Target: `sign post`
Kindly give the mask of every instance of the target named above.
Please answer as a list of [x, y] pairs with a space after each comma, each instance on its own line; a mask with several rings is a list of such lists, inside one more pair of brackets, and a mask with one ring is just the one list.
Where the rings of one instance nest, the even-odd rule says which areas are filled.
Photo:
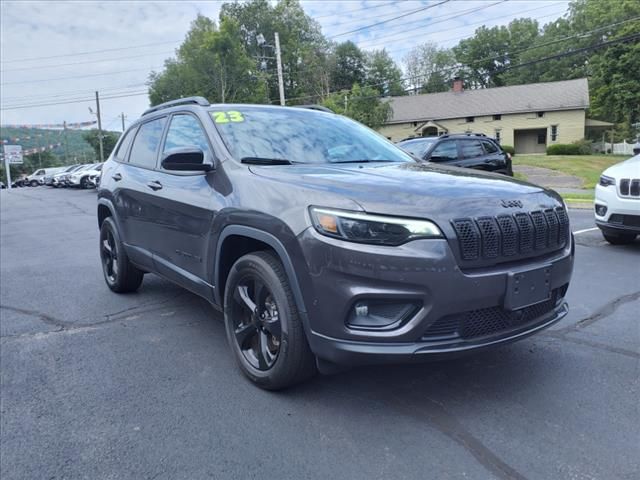
[[4, 156], [5, 166], [7, 181], [7, 187], [10, 191], [11, 185], [10, 165], [15, 164], [23, 164], [23, 160], [22, 145], [4, 145]]

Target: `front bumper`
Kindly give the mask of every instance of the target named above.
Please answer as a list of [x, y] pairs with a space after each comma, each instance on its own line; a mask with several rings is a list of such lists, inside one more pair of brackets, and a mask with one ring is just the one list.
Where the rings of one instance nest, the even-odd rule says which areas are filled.
[[[574, 257], [573, 242], [551, 255], [482, 268], [461, 270], [446, 240], [417, 240], [398, 247], [386, 247], [357, 244], [321, 236], [310, 228], [299, 237], [309, 272], [309, 284], [304, 286], [309, 345], [319, 358], [340, 364], [398, 363], [461, 354], [519, 340], [553, 324], [565, 316], [569, 309], [563, 299], [571, 277]], [[356, 303], [370, 299], [415, 302], [422, 306], [411, 318], [389, 330], [358, 329], [348, 325], [347, 320]], [[549, 266], [552, 298], [540, 304], [515, 312], [508, 312], [503, 307], [510, 273], [538, 268], [543, 265]], [[463, 323], [473, 316], [474, 322], [487, 316], [487, 322], [494, 322], [494, 316], [502, 323], [500, 328], [479, 329], [471, 335]], [[441, 334], [432, 335], [434, 330]]]
[[640, 225], [636, 225], [636, 221], [624, 221], [627, 220], [637, 220], [640, 216], [640, 198], [624, 198], [619, 196], [617, 192], [617, 185], [605, 187], [597, 185], [595, 191], [595, 198], [594, 207], [602, 206], [606, 207], [606, 213], [603, 215], [598, 215], [597, 209], [594, 213], [596, 225], [602, 230], [606, 232], [631, 233], [640, 233]]

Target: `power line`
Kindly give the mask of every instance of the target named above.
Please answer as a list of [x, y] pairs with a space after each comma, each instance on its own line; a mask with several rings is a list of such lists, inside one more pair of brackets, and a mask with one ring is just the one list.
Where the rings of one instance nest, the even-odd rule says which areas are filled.
[[[414, 39], [417, 34], [405, 35], [409, 32], [430, 26], [429, 24], [428, 26], [414, 28], [405, 30], [381, 37], [377, 37], [369, 41], [365, 41], [358, 44], [362, 48], [371, 48], [379, 45], [386, 44], [390, 41], [387, 41], [381, 43], [375, 43], [368, 45], [362, 45], [372, 41], [375, 42], [381, 38], [388, 38], [400, 35], [404, 35], [391, 41], [395, 42], [407, 39]], [[518, 18], [521, 14], [551, 7], [552, 5], [545, 5], [540, 7], [537, 7], [498, 17], [491, 18], [490, 21], [493, 21], [506, 18]], [[480, 21], [471, 23], [447, 29], [424, 33], [421, 35], [432, 35], [438, 33], [449, 32], [453, 30], [459, 29], [481, 24], [485, 25], [488, 20], [482, 20]], [[561, 11], [555, 12], [549, 15], [556, 15], [565, 11], [565, 8]], [[412, 48], [410, 46], [406, 48]]]
[[171, 41], [159, 42], [115, 48], [106, 49], [82, 52], [78, 52], [66, 54], [52, 55], [40, 57], [35, 57], [18, 59], [2, 61], [2, 63], [11, 63], [32, 61], [55, 58], [78, 56], [115, 51], [119, 51], [161, 45], [179, 43], [182, 40], [173, 40]]
[[416, 9], [406, 13], [404, 13], [395, 17], [368, 25], [363, 26], [356, 29], [345, 32], [328, 37], [330, 39], [336, 38], [342, 36], [354, 33], [371, 28], [393, 21], [402, 18], [436, 7], [449, 2], [450, 0], [443, 0], [441, 2]]
[[153, 52], [155, 53], [150, 53], [131, 56], [127, 56], [114, 58], [95, 60], [89, 60], [77, 62], [73, 62], [60, 64], [55, 64], [39, 66], [24, 67], [12, 69], [4, 70], [4, 73], [9, 72], [31, 70], [40, 69], [53, 68], [76, 65], [88, 64], [95, 63], [102, 63], [112, 61], [118, 61], [127, 59], [140, 58], [149, 56], [160, 55], [170, 55], [175, 52]]
[[[34, 104], [20, 105], [8, 107], [0, 107], [0, 110], [12, 110], [38, 107], [77, 103], [94, 102], [96, 98], [86, 98], [75, 100], [54, 102], [46, 103]], [[141, 91], [141, 92], [119, 95], [114, 95], [102, 97], [101, 100], [131, 97], [135, 96], [148, 95], [148, 91]]]
[[100, 92], [115, 90], [120, 90], [138, 87], [146, 86], [148, 83], [137, 83], [135, 84], [131, 84], [114, 87], [101, 87], [84, 90], [72, 90], [50, 94], [44, 94], [13, 97], [3, 97], [3, 100], [7, 101], [26, 100], [35, 99], [43, 97], [46, 99], [51, 98], [72, 96], [81, 94], [94, 92], [97, 88]]
[[150, 70], [159, 69], [163, 67], [148, 67], [146, 68], [141, 68], [121, 71], [111, 72], [107, 72], [95, 74], [79, 75], [68, 77], [61, 77], [45, 79], [31, 80], [8, 82], [2, 83], [1, 85], [3, 85], [33, 83], [49, 82], [53, 81], [74, 79], [81, 78], [85, 78], [119, 74], [132, 72], [144, 70]]
[[[367, 10], [370, 10], [383, 7], [385, 6], [389, 6], [393, 5], [397, 3], [396, 1], [392, 1], [383, 4], [365, 7], [364, 7], [360, 9], [349, 11], [346, 13], [356, 13]], [[312, 18], [315, 20], [322, 18], [333, 17], [335, 17], [336, 13], [332, 13], [330, 14], [322, 15], [314, 17]], [[345, 1], [344, 0], [340, 0], [337, 4], [341, 4]]]

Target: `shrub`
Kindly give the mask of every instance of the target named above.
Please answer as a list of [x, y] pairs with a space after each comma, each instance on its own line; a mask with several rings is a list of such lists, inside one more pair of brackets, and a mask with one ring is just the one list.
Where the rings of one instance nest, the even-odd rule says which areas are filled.
[[592, 153], [591, 146], [591, 142], [585, 140], [581, 140], [575, 142], [571, 144], [557, 144], [551, 145], [547, 147], [547, 155], [589, 155]]
[[510, 154], [513, 156], [515, 155], [515, 151], [514, 147], [507, 145], [501, 145], [501, 147], [505, 152]]

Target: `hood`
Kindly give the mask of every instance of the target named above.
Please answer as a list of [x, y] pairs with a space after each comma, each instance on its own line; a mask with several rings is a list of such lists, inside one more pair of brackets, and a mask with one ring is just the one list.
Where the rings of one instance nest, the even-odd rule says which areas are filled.
[[604, 175], [610, 176], [616, 178], [640, 178], [640, 155], [636, 155], [636, 156], [617, 164], [610, 167], [603, 172]]
[[332, 194], [351, 199], [362, 207], [367, 212], [435, 219], [439, 217], [453, 218], [482, 215], [495, 215], [499, 213], [515, 212], [518, 208], [531, 211], [536, 209], [553, 207], [563, 204], [555, 192], [498, 174], [480, 172], [475, 170], [422, 163], [381, 163], [266, 166], [251, 166], [250, 170], [257, 175], [277, 181], [295, 185], [304, 189], [320, 190], [326, 193], [328, 203], [322, 206], [331, 207], [330, 200]]

